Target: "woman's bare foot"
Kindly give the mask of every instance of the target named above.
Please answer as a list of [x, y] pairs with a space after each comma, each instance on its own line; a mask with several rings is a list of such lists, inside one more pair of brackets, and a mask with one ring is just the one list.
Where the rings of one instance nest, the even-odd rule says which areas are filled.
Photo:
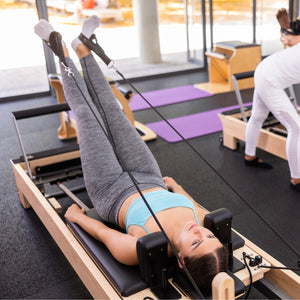
[[286, 9], [284, 8], [280, 8], [282, 9], [279, 9], [276, 15], [278, 21], [281, 27], [282, 28], [288, 30], [286, 29], [290, 29], [290, 21], [288, 13]]

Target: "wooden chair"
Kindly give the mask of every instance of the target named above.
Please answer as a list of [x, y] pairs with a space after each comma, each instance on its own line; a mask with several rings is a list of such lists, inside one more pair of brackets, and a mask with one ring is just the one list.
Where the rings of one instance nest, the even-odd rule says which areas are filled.
[[[209, 83], [197, 84], [196, 87], [209, 91], [213, 93], [226, 92], [234, 90], [232, 79], [232, 74], [255, 70], [261, 59], [261, 45], [246, 43], [238, 41], [229, 41], [227, 42], [221, 42], [216, 44], [213, 51], [207, 51], [206, 55], [209, 59]], [[254, 84], [253, 78], [248, 78], [239, 83], [241, 89], [252, 88]]]

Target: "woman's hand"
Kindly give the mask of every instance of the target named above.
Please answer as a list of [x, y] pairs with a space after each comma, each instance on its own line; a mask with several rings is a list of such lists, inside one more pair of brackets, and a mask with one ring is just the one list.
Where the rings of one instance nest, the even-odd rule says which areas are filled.
[[286, 48], [287, 47], [291, 47], [295, 45], [300, 42], [300, 35], [291, 35], [281, 34], [280, 40]]
[[172, 192], [184, 195], [185, 196], [190, 199], [193, 203], [196, 203], [192, 197], [185, 191], [181, 185], [180, 185], [171, 177], [165, 176], [167, 177], [163, 177], [164, 182], [167, 188], [170, 192]]
[[65, 218], [74, 223], [78, 222], [77, 221], [79, 216], [85, 213], [85, 211], [83, 207], [82, 209], [76, 204], [72, 204], [67, 210], [65, 214]]
[[177, 184], [177, 182], [171, 177], [166, 176], [166, 177], [163, 178], [164, 182], [165, 183], [168, 190], [175, 193], [180, 193], [181, 191], [181, 194], [183, 190], [181, 186]]

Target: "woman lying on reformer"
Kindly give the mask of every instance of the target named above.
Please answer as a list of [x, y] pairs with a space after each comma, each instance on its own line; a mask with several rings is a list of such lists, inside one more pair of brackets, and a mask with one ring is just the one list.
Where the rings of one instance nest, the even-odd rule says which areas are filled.
[[[63, 85], [65, 97], [75, 115], [78, 127], [79, 143], [83, 171], [87, 192], [95, 208], [102, 219], [118, 226], [128, 233], [122, 233], [112, 229], [100, 222], [90, 218], [75, 204], [68, 208], [65, 217], [69, 220], [79, 225], [91, 235], [105, 244], [116, 260], [127, 265], [138, 265], [136, 246], [137, 240], [143, 236], [160, 230], [158, 225], [146, 206], [137, 188], [138, 187], [146, 199], [176, 250], [180, 259], [178, 265], [184, 264], [200, 289], [209, 289], [213, 278], [218, 273], [227, 270], [227, 256], [225, 248], [212, 232], [202, 226], [206, 212], [170, 177], [162, 177], [159, 167], [148, 147], [128, 120], [115, 99], [106, 79], [89, 49], [77, 38], [72, 42], [72, 46], [79, 58], [83, 71], [84, 80], [69, 57], [68, 51], [59, 33], [55, 32], [50, 24], [42, 19], [35, 27], [35, 31], [48, 45], [59, 58]], [[92, 16], [83, 23], [82, 34], [89, 39], [94, 30], [99, 26], [99, 18]], [[167, 251], [172, 255], [170, 246]]]

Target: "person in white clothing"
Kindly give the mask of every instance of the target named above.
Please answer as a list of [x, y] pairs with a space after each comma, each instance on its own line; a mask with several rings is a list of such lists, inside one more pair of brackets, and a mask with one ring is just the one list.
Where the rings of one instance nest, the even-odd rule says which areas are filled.
[[254, 91], [252, 113], [246, 129], [245, 164], [251, 166], [270, 169], [273, 167], [256, 156], [256, 145], [260, 130], [264, 121], [270, 112], [286, 127], [288, 133], [287, 137], [286, 148], [287, 157], [291, 176], [290, 184], [292, 188], [300, 192], [300, 118], [298, 113], [284, 90], [294, 84], [300, 84], [300, 43], [300, 35], [286, 34], [290, 23], [286, 9], [280, 9], [277, 14], [277, 18], [282, 28], [286, 30], [281, 36], [280, 40], [287, 48], [277, 52], [264, 59], [258, 66], [255, 71], [254, 78], [255, 87]]

